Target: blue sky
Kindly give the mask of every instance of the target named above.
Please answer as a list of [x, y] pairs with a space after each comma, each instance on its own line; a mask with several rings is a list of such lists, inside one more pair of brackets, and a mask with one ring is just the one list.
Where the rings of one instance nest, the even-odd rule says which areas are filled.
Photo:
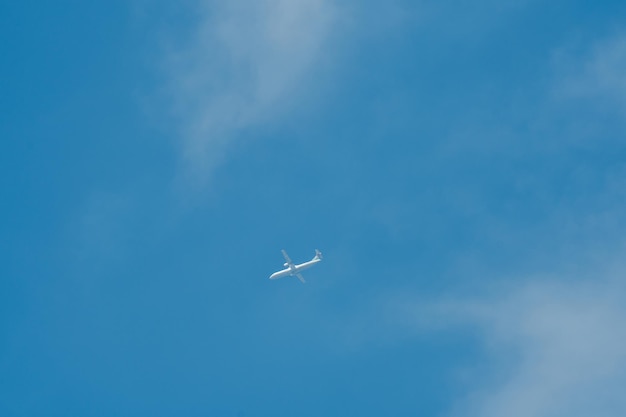
[[[624, 250], [626, 183], [626, 3], [615, 1], [481, 1], [475, 2], [291, 0], [187, 1], [176, 3], [139, 0], [90, 3], [62, 0], [53, 5], [31, 0], [0, 5], [1, 215], [0, 296], [0, 415], [303, 416], [624, 416], [626, 405], [622, 392], [626, 377]], [[310, 259], [316, 247], [324, 252], [324, 262], [306, 273], [306, 286], [291, 278], [271, 282], [266, 278], [282, 265], [283, 247], [297, 261]]]

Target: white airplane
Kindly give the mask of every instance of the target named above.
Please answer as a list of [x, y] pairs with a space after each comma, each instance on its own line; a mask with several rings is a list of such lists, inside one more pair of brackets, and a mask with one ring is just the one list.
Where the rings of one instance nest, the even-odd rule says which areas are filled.
[[287, 268], [274, 273], [268, 279], [276, 279], [281, 278], [285, 276], [296, 276], [302, 283], [306, 283], [304, 279], [300, 272], [301, 271], [314, 265], [322, 260], [322, 253], [316, 249], [314, 258], [312, 260], [296, 265], [290, 259], [285, 250], [281, 250], [282, 253], [286, 261], [283, 265]]

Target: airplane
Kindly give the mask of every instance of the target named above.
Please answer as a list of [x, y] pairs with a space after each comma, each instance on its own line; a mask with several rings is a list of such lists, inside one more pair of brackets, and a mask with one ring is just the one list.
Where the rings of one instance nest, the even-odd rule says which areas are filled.
[[300, 272], [301, 271], [314, 265], [322, 260], [322, 254], [319, 250], [315, 249], [315, 255], [313, 259], [307, 262], [301, 264], [295, 265], [291, 260], [284, 249], [281, 251], [286, 261], [283, 265], [287, 268], [274, 273], [268, 278], [271, 280], [281, 278], [285, 276], [296, 276], [302, 283], [306, 282]]

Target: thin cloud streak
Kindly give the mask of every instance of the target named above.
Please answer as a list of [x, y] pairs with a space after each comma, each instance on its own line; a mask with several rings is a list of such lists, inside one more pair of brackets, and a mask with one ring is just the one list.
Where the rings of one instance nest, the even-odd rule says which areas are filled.
[[196, 180], [205, 180], [222, 160], [231, 142], [245, 129], [274, 121], [295, 101], [310, 81], [309, 77], [328, 52], [327, 44], [338, 14], [332, 0], [249, 0], [240, 2], [221, 2], [205, 1], [201, 3], [204, 15], [189, 45], [171, 56], [172, 86], [176, 111], [181, 121], [183, 140], [183, 157], [186, 171]]

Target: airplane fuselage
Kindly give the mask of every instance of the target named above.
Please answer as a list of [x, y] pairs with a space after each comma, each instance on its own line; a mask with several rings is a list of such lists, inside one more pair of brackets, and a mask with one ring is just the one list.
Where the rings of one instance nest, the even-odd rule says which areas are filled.
[[297, 274], [303, 270], [308, 268], [321, 261], [321, 259], [313, 259], [313, 260], [297, 265], [292, 266], [294, 267], [284, 269], [280, 271], [273, 273], [268, 279], [278, 279], [287, 276], [293, 276]]

